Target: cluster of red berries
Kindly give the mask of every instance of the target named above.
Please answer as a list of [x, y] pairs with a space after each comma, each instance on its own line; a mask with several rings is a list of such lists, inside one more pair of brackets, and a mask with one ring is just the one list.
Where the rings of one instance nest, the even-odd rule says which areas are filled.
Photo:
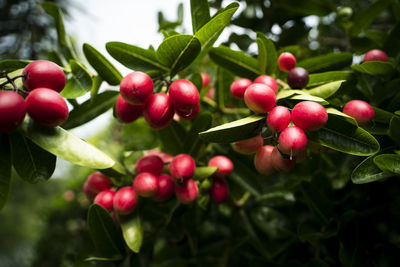
[[[117, 190], [113, 189], [112, 179], [98, 172], [92, 173], [88, 178], [84, 184], [84, 191], [88, 197], [94, 198], [94, 203], [99, 204], [109, 211], [113, 210], [119, 214], [129, 214], [136, 208], [138, 201], [138, 196], [151, 198], [155, 201], [160, 202], [168, 200], [174, 194], [181, 203], [185, 204], [189, 204], [195, 201], [199, 193], [199, 189], [197, 183], [192, 179], [196, 168], [195, 160], [189, 155], [185, 154], [180, 154], [174, 157], [157, 150], [152, 150], [138, 160], [135, 166], [135, 170], [136, 176], [133, 180], [132, 185], [122, 187]], [[211, 200], [217, 203], [224, 202], [227, 198], [229, 193], [229, 189], [225, 179], [233, 170], [233, 164], [226, 156], [216, 156], [209, 161], [209, 166], [219, 167], [213, 178], [213, 183], [209, 191]]]
[[161, 129], [167, 126], [173, 118], [175, 113], [180, 117], [188, 120], [192, 119], [198, 114], [200, 107], [200, 100], [199, 93], [195, 85], [188, 80], [184, 79], [175, 80], [169, 86], [168, 93], [159, 93], [153, 94], [154, 84], [150, 76], [145, 73], [138, 71], [129, 74], [123, 78], [120, 84], [120, 94], [116, 102], [115, 111], [117, 118], [124, 123], [129, 123], [134, 121], [143, 115], [145, 120], [152, 128]]
[[[37, 60], [28, 64], [24, 69], [21, 76], [11, 79], [6, 75], [8, 81], [5, 83], [12, 83], [14, 86], [14, 91], [9, 90], [0, 92], [0, 133], [7, 133], [13, 131], [21, 124], [27, 112], [34, 121], [42, 125], [49, 126], [57, 126], [62, 124], [68, 117], [69, 113], [67, 104], [63, 97], [59, 94], [63, 89], [66, 83], [66, 78], [62, 69], [55, 63], [45, 60]], [[28, 90], [26, 100], [17, 91], [24, 91], [15, 86], [14, 80], [21, 77], [24, 87]]]

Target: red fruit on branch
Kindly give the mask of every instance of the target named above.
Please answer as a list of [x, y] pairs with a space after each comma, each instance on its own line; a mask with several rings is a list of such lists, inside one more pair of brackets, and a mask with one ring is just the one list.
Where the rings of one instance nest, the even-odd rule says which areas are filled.
[[301, 152], [303, 150], [304, 150], [307, 144], [307, 137], [303, 130], [300, 128], [296, 126], [291, 126], [282, 131], [279, 137], [279, 143], [278, 147], [282, 153], [283, 153], [287, 155], [294, 156]]
[[246, 90], [252, 83], [252, 81], [246, 78], [240, 78], [236, 80], [231, 84], [230, 90], [233, 96], [237, 98], [244, 98], [244, 94]]
[[153, 198], [155, 201], [159, 201], [159, 202], [167, 200], [173, 195], [175, 191], [175, 187], [174, 183], [172, 179], [169, 175], [164, 174], [157, 177], [157, 191]]
[[143, 105], [147, 103], [152, 95], [154, 87], [153, 82], [149, 75], [143, 72], [137, 71], [129, 74], [122, 79], [120, 85], [120, 91], [121, 95], [129, 104], [134, 105]]
[[142, 115], [145, 108], [145, 105], [132, 105], [125, 101], [123, 97], [119, 95], [116, 102], [115, 108], [115, 112], [116, 116], [120, 122], [125, 123], [130, 123], [136, 120]]
[[280, 132], [286, 128], [289, 124], [291, 120], [291, 114], [288, 108], [287, 108], [283, 106], [277, 106], [271, 110], [268, 114], [267, 119], [267, 124], [269, 129], [273, 132]]
[[113, 201], [113, 207], [114, 211], [118, 213], [118, 214], [125, 215], [129, 214], [136, 208], [138, 200], [137, 199], [136, 193], [133, 187], [129, 186], [127, 186], [119, 189], [115, 194]]
[[203, 88], [208, 86], [209, 85], [211, 80], [210, 76], [206, 73], [202, 72], [201, 74], [202, 82], [202, 86]]
[[292, 54], [288, 52], [282, 52], [278, 58], [278, 65], [280, 70], [286, 72], [287, 72], [295, 68], [296, 63], [296, 59], [293, 54]]
[[318, 103], [310, 101], [302, 101], [295, 105], [292, 111], [292, 120], [294, 124], [304, 130], [310, 131], [314, 131], [319, 129], [323, 127], [326, 123], [328, 119], [328, 114], [324, 107]]
[[26, 105], [25, 101], [23, 97], [17, 93], [12, 91], [2, 91], [0, 94], [0, 133], [7, 133], [12, 131], [16, 129], [23, 121], [25, 117], [26, 113]]
[[170, 165], [170, 172], [171, 176], [174, 181], [181, 180], [179, 181], [188, 179], [192, 177], [195, 171], [196, 166], [194, 160], [190, 155], [186, 154], [180, 154], [176, 156], [175, 156], [171, 162]]
[[347, 102], [343, 109], [343, 113], [344, 113], [352, 117], [356, 120], [359, 125], [364, 126], [366, 125], [373, 119], [374, 115], [374, 111], [371, 105], [370, 106], [367, 102], [360, 100], [352, 100], [348, 102]]
[[155, 176], [159, 176], [163, 170], [164, 164], [163, 160], [158, 156], [156, 155], [147, 155], [145, 156], [144, 156], [138, 160], [135, 166], [135, 170], [136, 174], [147, 172], [154, 174]]
[[261, 174], [267, 175], [271, 174], [276, 171], [275, 170], [274, 165], [273, 167], [271, 155], [274, 148], [273, 146], [269, 145], [265, 145], [258, 150], [254, 158], [254, 165], [257, 171]]
[[284, 158], [278, 150], [277, 147], [274, 147], [271, 154], [271, 162], [274, 169], [278, 171], [288, 171], [292, 169], [295, 166], [296, 162], [296, 158], [293, 157], [292, 159], [288, 158]]
[[308, 83], [309, 79], [309, 75], [307, 71], [303, 68], [299, 67], [296, 67], [289, 71], [287, 78], [287, 82], [292, 89], [301, 89], [306, 87]]
[[115, 191], [111, 189], [106, 189], [108, 190], [104, 190], [97, 194], [94, 200], [94, 203], [100, 205], [106, 209], [107, 211], [111, 211], [113, 209], [113, 205], [114, 197], [116, 193]]
[[175, 109], [179, 115], [184, 115], [183, 118], [187, 117], [194, 113], [197, 110], [198, 113], [199, 105], [199, 101], [200, 99], [198, 90], [194, 84], [190, 80], [180, 79], [172, 82], [169, 88], [169, 95]]
[[228, 176], [233, 170], [234, 166], [232, 162], [228, 157], [220, 155], [219, 155], [211, 158], [208, 163], [208, 166], [212, 167], [216, 167], [219, 169], [212, 175], [215, 177], [220, 178], [224, 178]]
[[242, 154], [253, 154], [257, 152], [263, 145], [264, 140], [262, 136], [261, 135], [257, 135], [257, 136], [244, 140], [234, 142], [232, 145], [234, 150]]
[[175, 185], [175, 194], [177, 198], [181, 203], [185, 204], [189, 204], [195, 201], [198, 195], [198, 187], [196, 183], [193, 179], [188, 179], [184, 181], [182, 185]]
[[48, 88], [56, 91], [61, 92], [65, 86], [66, 82], [66, 78], [64, 73], [62, 69], [56, 64], [50, 61], [46, 60], [37, 60], [30, 63], [24, 68], [22, 73], [24, 76], [22, 79], [24, 87], [31, 91], [37, 88]]
[[275, 106], [276, 102], [276, 97], [275, 93], [271, 88], [264, 84], [256, 83], [249, 86], [246, 90], [244, 94], [244, 98], [246, 106], [251, 110], [256, 113], [266, 113], [270, 111]]
[[219, 204], [224, 202], [228, 199], [229, 193], [229, 188], [228, 184], [225, 179], [213, 178], [213, 182], [209, 192], [210, 198], [212, 202]]
[[264, 84], [271, 88], [275, 93], [276, 94], [278, 92], [279, 88], [277, 83], [275, 79], [272, 77], [268, 75], [260, 75], [262, 76], [258, 76], [254, 81], [254, 83], [259, 83]]
[[148, 102], [143, 113], [145, 121], [153, 128], [157, 129], [161, 129], [167, 126], [171, 121], [174, 115], [175, 111], [172, 103], [169, 96], [163, 93], [157, 93], [152, 96]]
[[155, 175], [151, 173], [147, 172], [143, 172], [143, 173], [138, 174], [135, 178], [133, 182], [133, 186], [137, 195], [144, 197], [151, 197], [155, 195], [157, 191], [157, 179]]
[[197, 105], [193, 107], [193, 109], [185, 111], [177, 110], [176, 111], [176, 112], [179, 116], [180, 117], [187, 120], [190, 120], [196, 117], [199, 112], [200, 108], [200, 103], [197, 104]]
[[387, 62], [388, 58], [385, 52], [381, 50], [377, 49], [373, 49], [373, 50], [368, 51], [365, 55], [362, 61], [362, 63], [370, 61], [378, 61]]
[[[100, 192], [111, 188], [113, 184], [111, 178], [105, 175], [100, 172], [95, 172], [91, 174], [90, 174], [86, 182], [85, 182], [84, 189], [85, 193], [87, 190], [87, 195], [90, 197]], [[86, 186], [87, 188], [86, 190], [85, 188]]]

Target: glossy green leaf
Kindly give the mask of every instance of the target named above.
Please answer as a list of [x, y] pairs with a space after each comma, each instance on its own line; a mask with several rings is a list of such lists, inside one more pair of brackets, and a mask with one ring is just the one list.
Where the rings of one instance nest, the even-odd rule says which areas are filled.
[[294, 100], [308, 101], [312, 101], [320, 103], [322, 105], [326, 105], [329, 103], [322, 98], [321, 97], [315, 96], [309, 94], [304, 91], [295, 90], [298, 92], [294, 95], [289, 97], [289, 99]]
[[169, 153], [174, 155], [182, 153], [183, 149], [183, 141], [186, 135], [186, 133], [184, 129], [179, 123], [174, 120], [172, 120], [169, 124], [169, 125], [162, 129], [158, 131], [160, 139], [162, 143], [163, 148], [162, 151]]
[[219, 66], [226, 69], [239, 76], [248, 78], [253, 79], [259, 75], [258, 63], [257, 59], [254, 58], [240, 51], [235, 51], [225, 46], [215, 47], [210, 49], [209, 54], [210, 58]]
[[86, 58], [90, 64], [97, 72], [102, 78], [105, 81], [111, 85], [119, 85], [122, 78], [121, 74], [109, 60], [97, 50], [86, 42], [83, 46], [83, 51]]
[[351, 66], [352, 69], [358, 72], [359, 72], [371, 75], [378, 75], [376, 76], [385, 75], [390, 75], [395, 71], [394, 67], [391, 63], [387, 62], [375, 61], [368, 61], [370, 62], [365, 62], [361, 64], [356, 64]]
[[221, 67], [217, 67], [217, 73], [215, 87], [215, 97], [214, 97], [217, 104], [217, 107], [221, 109], [225, 107], [225, 99], [232, 94], [230, 92], [230, 87], [232, 83], [234, 78], [232, 74], [225, 69]]
[[196, 167], [194, 175], [193, 175], [195, 180], [201, 180], [211, 176], [216, 172], [217, 172], [218, 168], [216, 167], [212, 167], [206, 166], [208, 167]]
[[277, 68], [277, 58], [278, 58], [274, 43], [269, 39], [262, 33], [258, 32], [257, 34], [258, 56], [258, 65], [260, 74], [268, 74], [270, 75], [274, 74]]
[[5, 134], [0, 134], [0, 210], [3, 208], [7, 201], [10, 189], [11, 180], [12, 172], [11, 174], [12, 168], [12, 163], [10, 146], [8, 138], [9, 137]]
[[7, 73], [12, 72], [19, 69], [23, 69], [25, 66], [31, 62], [33, 61], [29, 60], [11, 59], [7, 59], [5, 60], [1, 60], [0, 63], [0, 71], [6, 71]]
[[124, 248], [124, 244], [121, 233], [115, 224], [108, 211], [107, 211], [101, 206], [96, 204], [92, 204], [89, 208], [87, 218], [87, 222], [89, 230], [90, 235], [95, 246], [98, 251], [103, 257], [112, 258], [116, 258], [123, 255]]
[[31, 183], [35, 183], [41, 180], [48, 180], [52, 175], [55, 169], [56, 165], [56, 157], [52, 154], [43, 149], [34, 143], [17, 132], [14, 132], [9, 135], [10, 139], [12, 159], [14, 168], [20, 177], [26, 181]]
[[361, 162], [353, 171], [351, 175], [351, 179], [354, 184], [361, 184], [373, 182], [385, 179], [393, 175], [391, 174], [383, 171], [377, 167], [374, 163], [374, 159], [376, 155], [372, 155]]
[[201, 44], [199, 40], [191, 35], [186, 35], [181, 34], [168, 37], [161, 43], [156, 52], [156, 57], [159, 62], [166, 66], [170, 68], [170, 76], [173, 77], [178, 71], [182, 70], [193, 62], [200, 52], [201, 48]]
[[122, 233], [123, 233], [123, 237], [126, 243], [131, 250], [136, 253], [139, 253], [143, 240], [143, 228], [140, 217], [135, 213], [134, 214], [126, 216], [120, 216]]
[[193, 33], [195, 33], [210, 20], [210, 16], [209, 5], [207, 0], [192, 0], [190, 1], [191, 13], [192, 25], [193, 29]]
[[385, 172], [393, 173], [399, 175], [400, 175], [400, 155], [392, 154], [383, 154], [376, 156], [373, 160], [373, 161], [378, 167], [380, 169]]
[[342, 81], [349, 80], [353, 78], [353, 73], [348, 71], [329, 71], [327, 72], [318, 73], [310, 74], [309, 77], [309, 81], [307, 85], [307, 87], [312, 87], [321, 85], [337, 81]]
[[204, 140], [200, 139], [198, 134], [203, 131], [207, 130], [211, 125], [212, 119], [212, 117], [210, 113], [201, 113], [194, 119], [190, 130], [186, 136], [183, 147], [184, 147], [184, 151], [188, 154], [194, 157], [198, 155], [199, 151], [204, 144], [205, 146], [205, 144]]
[[114, 167], [115, 161], [94, 146], [75, 136], [60, 127], [49, 127], [41, 126], [26, 119], [21, 126], [20, 129], [23, 135], [45, 150], [59, 157], [78, 165], [89, 167], [95, 169], [104, 169]]
[[288, 98], [298, 93], [294, 90], [287, 89], [289, 90], [283, 89], [285, 90], [279, 90], [276, 97], [277, 101], [279, 100]]
[[74, 60], [70, 60], [70, 64], [72, 75], [71, 79], [68, 79], [64, 89], [61, 91], [61, 95], [66, 98], [70, 99], [74, 99], [85, 94], [91, 90], [92, 84], [92, 78], [83, 65]]
[[296, 64], [297, 67], [302, 67], [306, 69], [309, 73], [316, 72], [321, 72], [331, 70], [335, 70], [340, 69], [346, 67], [350, 65], [352, 61], [352, 53], [348, 52], [342, 52], [340, 53], [332, 53], [314, 57], [301, 61]]
[[387, 111], [376, 107], [372, 107], [374, 111], [374, 115], [373, 119], [376, 123], [377, 122], [389, 124], [392, 118], [392, 117], [396, 116], [392, 113]]
[[379, 151], [380, 146], [377, 140], [365, 130], [353, 124], [343, 117], [329, 115], [327, 123], [322, 129], [314, 132], [309, 132], [308, 137], [309, 139], [322, 145], [331, 148], [335, 150], [354, 155], [365, 156], [371, 155]]
[[63, 66], [64, 64], [60, 54], [55, 51], [51, 51], [49, 52], [48, 53], [48, 60], [53, 62], [60, 66]]
[[114, 106], [119, 93], [120, 92], [114, 91], [106, 91], [96, 96], [96, 97], [93, 101], [89, 99], [80, 105], [74, 108], [70, 113], [68, 119], [62, 126], [62, 127], [66, 129], [70, 129], [84, 124], [96, 118], [100, 115], [112, 108]]
[[202, 78], [200, 73], [198, 72], [194, 72], [196, 73], [193, 73], [190, 79], [190, 80], [196, 87], [199, 91], [203, 88]]
[[103, 82], [103, 79], [99, 76], [97, 75], [92, 77], [92, 87], [90, 91], [90, 101], [95, 101], [95, 99], [96, 99], [101, 86]]
[[260, 134], [262, 128], [265, 124], [265, 117], [258, 115], [253, 115], [248, 117], [228, 123], [215, 127], [203, 132], [199, 133], [200, 137], [205, 140], [209, 142], [224, 143], [230, 143], [241, 140], [247, 139], [256, 135]]
[[389, 136], [399, 144], [400, 144], [400, 118], [398, 117], [393, 117], [390, 122], [389, 135]]
[[340, 81], [336, 81], [324, 84], [305, 91], [306, 92], [311, 95], [319, 97], [325, 99], [329, 98], [331, 96], [337, 92], [341, 86], [344, 81], [345, 80], [338, 80]]
[[335, 116], [339, 116], [343, 118], [341, 119], [344, 119], [352, 124], [356, 126], [358, 126], [357, 121], [352, 117], [334, 108], [330, 107], [329, 107], [325, 109], [327, 110], [328, 115]]
[[118, 61], [123, 65], [130, 69], [143, 71], [158, 70], [164, 72], [168, 72], [168, 67], [165, 66], [158, 62], [154, 50], [145, 49], [132, 45], [120, 42], [108, 42], [106, 45], [106, 49], [111, 56]]

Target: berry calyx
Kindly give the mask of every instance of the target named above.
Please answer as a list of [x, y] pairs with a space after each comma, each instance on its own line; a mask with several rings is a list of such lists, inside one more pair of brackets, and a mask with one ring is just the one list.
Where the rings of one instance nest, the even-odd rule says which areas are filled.
[[213, 175], [214, 177], [219, 178], [224, 178], [228, 176], [233, 170], [234, 166], [232, 162], [228, 157], [220, 155], [219, 155], [211, 158], [208, 163], [208, 166], [215, 167], [219, 168], [218, 169]]
[[276, 106], [268, 113], [267, 120], [267, 125], [269, 129], [273, 132], [280, 132], [286, 128], [289, 124], [291, 120], [291, 114], [288, 108], [287, 108], [283, 106]]
[[111, 211], [113, 208], [113, 203], [114, 197], [116, 193], [115, 191], [111, 189], [106, 189], [108, 190], [104, 190], [97, 194], [94, 200], [94, 203], [100, 205], [106, 209], [107, 211]]
[[65, 86], [66, 82], [66, 78], [64, 73], [62, 69], [56, 64], [50, 61], [46, 60], [37, 60], [28, 64], [23, 70], [22, 75], [25, 75], [22, 79], [24, 87], [31, 91], [37, 88], [48, 88], [56, 91], [57, 92], [61, 92]]
[[136, 120], [142, 115], [145, 108], [145, 105], [132, 105], [125, 101], [123, 97], [119, 95], [116, 102], [115, 109], [115, 113], [118, 120], [123, 123], [130, 123]]
[[147, 172], [143, 172], [143, 173], [138, 174], [135, 178], [133, 182], [133, 186], [137, 195], [144, 197], [151, 197], [155, 195], [157, 191], [157, 179], [155, 175], [151, 173]]
[[181, 112], [181, 114], [185, 114], [188, 116], [193, 113], [194, 110], [199, 108], [199, 93], [195, 85], [191, 81], [184, 79], [178, 79], [171, 83], [169, 90], [169, 95], [172, 102], [179, 116]]
[[307, 144], [307, 138], [303, 130], [300, 128], [296, 126], [291, 126], [282, 131], [279, 137], [279, 143], [278, 147], [282, 153], [286, 154], [287, 155], [294, 156], [301, 152], [303, 150], [304, 150]]
[[296, 67], [289, 71], [287, 78], [287, 82], [292, 89], [301, 89], [306, 87], [308, 83], [309, 79], [309, 75], [307, 71], [303, 68], [299, 67]]
[[137, 205], [137, 197], [134, 188], [130, 186], [126, 186], [119, 189], [115, 194], [113, 201], [113, 210], [119, 214], [124, 215], [130, 214], [136, 207]]
[[234, 142], [232, 145], [234, 150], [239, 153], [244, 154], [253, 154], [257, 152], [263, 145], [263, 143], [264, 141], [262, 136], [261, 135], [257, 135], [257, 136], [244, 140]]
[[246, 78], [240, 78], [236, 80], [231, 84], [230, 90], [233, 96], [240, 99], [244, 98], [244, 94], [246, 90], [252, 83], [252, 81]]
[[207, 73], [201, 72], [202, 84], [202, 86], [203, 88], [208, 86], [210, 83], [211, 79], [209, 75]]
[[288, 158], [284, 158], [279, 151], [277, 147], [274, 147], [271, 154], [271, 163], [275, 170], [280, 171], [288, 171], [292, 169], [295, 166], [296, 162], [296, 158], [291, 158], [293, 159]]
[[189, 204], [195, 201], [198, 195], [198, 187], [196, 183], [193, 179], [188, 179], [184, 181], [182, 185], [175, 185], [175, 194], [177, 198], [181, 203], [185, 204]]
[[229, 193], [229, 188], [228, 184], [225, 179], [223, 179], [213, 178], [213, 182], [209, 192], [210, 198], [212, 202], [219, 204], [224, 202], [228, 199]]
[[145, 121], [153, 128], [157, 129], [161, 129], [165, 127], [169, 124], [173, 117], [175, 111], [169, 96], [163, 93], [157, 93], [152, 96], [148, 102], [145, 109], [143, 113]]
[[324, 107], [320, 104], [315, 102], [309, 101], [302, 101], [295, 105], [292, 111], [292, 120], [294, 124], [304, 130], [310, 131], [314, 131], [319, 129], [323, 127], [326, 123], [328, 119], [328, 114]]
[[374, 115], [374, 111], [371, 105], [370, 106], [367, 102], [360, 100], [352, 100], [348, 102], [347, 102], [343, 109], [343, 113], [344, 113], [352, 117], [356, 120], [359, 125], [364, 126], [366, 125], [373, 119]]
[[381, 50], [377, 49], [373, 49], [373, 50], [368, 51], [365, 55], [362, 61], [362, 63], [370, 61], [378, 61], [387, 62], [388, 58], [385, 52]]
[[268, 112], [275, 106], [276, 102], [276, 97], [275, 93], [271, 88], [264, 84], [256, 83], [249, 86], [246, 90], [244, 94], [244, 98], [246, 106], [251, 110], [256, 113], [264, 113]]
[[267, 175], [271, 174], [276, 171], [275, 170], [271, 160], [271, 155], [274, 148], [273, 146], [269, 145], [265, 145], [258, 150], [254, 158], [254, 165], [257, 171], [261, 174]]
[[164, 164], [163, 160], [158, 156], [156, 155], [147, 155], [142, 157], [136, 162], [135, 169], [136, 174], [147, 172], [154, 174], [155, 176], [159, 176], [163, 170]]
[[120, 85], [120, 91], [121, 95], [129, 104], [134, 105], [142, 105], [146, 104], [149, 100], [153, 93], [153, 89], [154, 87], [153, 82], [149, 75], [143, 72], [137, 71], [129, 74], [122, 79]]
[[173, 195], [175, 190], [175, 186], [173, 181], [171, 177], [168, 175], [164, 174], [157, 177], [157, 191], [153, 198], [154, 200], [159, 202], [164, 201], [168, 199]]
[[16, 129], [23, 121], [25, 117], [26, 113], [26, 105], [25, 101], [23, 97], [17, 93], [12, 91], [2, 91], [0, 94], [0, 133], [8, 133]]
[[196, 166], [194, 160], [190, 155], [186, 154], [180, 154], [176, 156], [175, 156], [171, 162], [170, 165], [170, 172], [171, 176], [174, 181], [179, 181], [186, 180], [192, 177], [195, 171]]
[[277, 83], [275, 79], [272, 77], [268, 75], [260, 75], [262, 76], [258, 76], [254, 81], [254, 83], [261, 83], [266, 85], [272, 89], [275, 93], [276, 94], [278, 92], [279, 88]]
[[46, 88], [37, 88], [29, 93], [28, 97], [25, 99], [26, 103], [27, 111], [29, 115], [33, 120], [42, 125], [49, 126], [56, 126], [60, 125], [67, 120], [69, 113], [67, 104], [63, 97], [57, 92], [53, 90]]
[[296, 63], [296, 59], [294, 56], [294, 55], [289, 52], [282, 52], [278, 58], [278, 65], [280, 70], [286, 72], [287, 72], [295, 68]]

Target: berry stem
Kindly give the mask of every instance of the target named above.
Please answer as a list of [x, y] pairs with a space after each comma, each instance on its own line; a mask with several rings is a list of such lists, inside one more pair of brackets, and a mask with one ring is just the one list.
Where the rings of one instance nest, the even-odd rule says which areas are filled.
[[290, 86], [286, 83], [283, 81], [279, 79], [277, 79], [278, 84], [282, 86], [284, 88], [290, 88]]
[[17, 86], [14, 81], [19, 78], [26, 77], [26, 75], [18, 75], [14, 77], [13, 78], [9, 77], [8, 73], [6, 71], [2, 71], [0, 74], [5, 78], [8, 80], [6, 81], [1, 84], [0, 83], [0, 88], [3, 88], [5, 85], [10, 83], [12, 85], [13, 89], [13, 91], [17, 92], [20, 91], [24, 93], [25, 94], [29, 94], [29, 92], [17, 87]]

